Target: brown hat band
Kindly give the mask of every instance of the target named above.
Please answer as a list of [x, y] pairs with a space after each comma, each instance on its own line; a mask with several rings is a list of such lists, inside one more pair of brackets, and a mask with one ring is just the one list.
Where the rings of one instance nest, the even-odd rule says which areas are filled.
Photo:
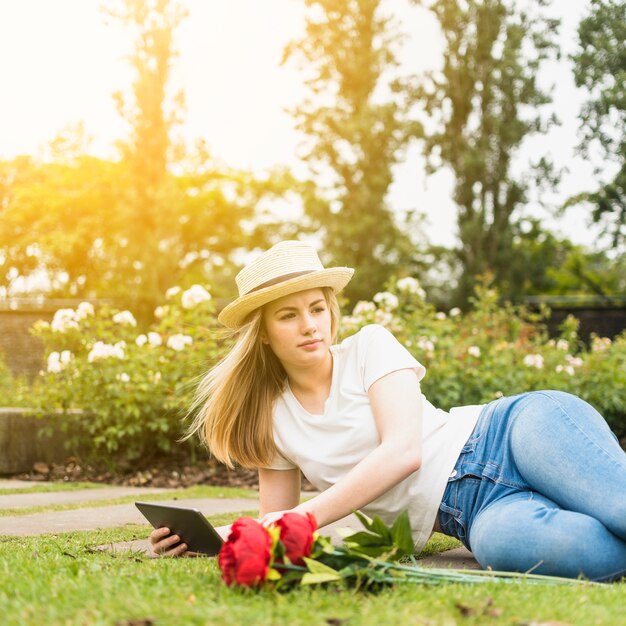
[[278, 284], [303, 275], [309, 274], [314, 272], [316, 270], [307, 270], [303, 271], [295, 272], [277, 277], [259, 285], [250, 290], [243, 295], [247, 295], [268, 287]]

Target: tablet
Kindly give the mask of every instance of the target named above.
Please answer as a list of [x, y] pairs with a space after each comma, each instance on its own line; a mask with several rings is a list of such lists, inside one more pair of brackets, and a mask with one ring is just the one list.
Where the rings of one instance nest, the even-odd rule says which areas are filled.
[[194, 508], [186, 508], [149, 502], [134, 502], [137, 508], [155, 528], [168, 527], [172, 533], [181, 537], [181, 541], [187, 544], [189, 551], [201, 553], [212, 556], [217, 555], [223, 543], [222, 539], [215, 529], [201, 512]]

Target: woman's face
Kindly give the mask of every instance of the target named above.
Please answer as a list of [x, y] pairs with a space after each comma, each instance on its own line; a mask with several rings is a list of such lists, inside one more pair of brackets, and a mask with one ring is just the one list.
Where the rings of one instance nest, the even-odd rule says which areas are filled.
[[263, 311], [263, 330], [260, 338], [270, 346], [273, 352], [287, 370], [291, 367], [304, 367], [317, 364], [327, 358], [332, 339], [331, 332], [331, 314], [322, 289], [315, 288], [285, 296], [264, 306]]

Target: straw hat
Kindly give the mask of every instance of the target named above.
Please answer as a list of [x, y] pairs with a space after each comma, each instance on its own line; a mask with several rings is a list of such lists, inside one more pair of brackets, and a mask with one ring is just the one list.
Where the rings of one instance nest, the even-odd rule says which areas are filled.
[[255, 260], [243, 268], [236, 276], [239, 297], [223, 309], [218, 317], [219, 322], [232, 329], [238, 329], [251, 312], [269, 302], [296, 292], [319, 287], [331, 287], [336, 293], [342, 290], [352, 277], [354, 270], [346, 267], [324, 268], [314, 248], [300, 241], [283, 241], [268, 250]]

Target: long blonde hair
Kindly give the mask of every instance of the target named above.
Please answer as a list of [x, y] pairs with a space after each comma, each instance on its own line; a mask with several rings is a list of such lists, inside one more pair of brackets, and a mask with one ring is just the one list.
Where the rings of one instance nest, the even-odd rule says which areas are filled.
[[[260, 336], [263, 329], [263, 309], [259, 308], [252, 312], [242, 327], [237, 331], [235, 344], [228, 354], [206, 374], [200, 383], [189, 413], [196, 415], [185, 436], [185, 440], [197, 432], [202, 442], [219, 461], [232, 468], [235, 463], [247, 468], [269, 467], [275, 457], [276, 449], [273, 436], [272, 413], [274, 402], [284, 388], [287, 376], [281, 363], [269, 346], [263, 343]], [[321, 287], [331, 316], [331, 340], [335, 341], [338, 331], [340, 315], [337, 299], [331, 287]]]

